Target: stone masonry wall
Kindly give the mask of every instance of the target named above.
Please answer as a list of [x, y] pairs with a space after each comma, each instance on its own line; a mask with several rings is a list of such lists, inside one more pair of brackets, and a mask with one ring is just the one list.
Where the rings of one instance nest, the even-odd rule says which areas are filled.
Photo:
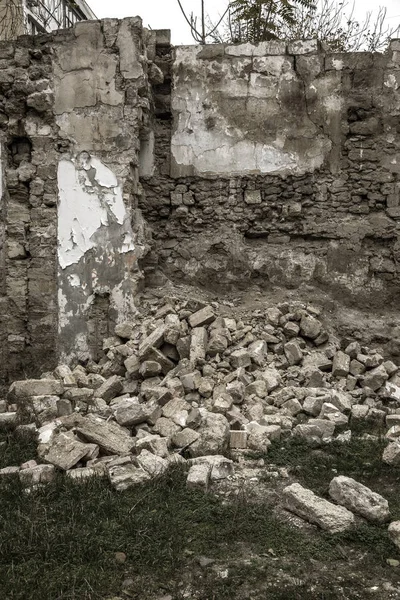
[[[252, 281], [267, 289], [275, 285], [294, 288], [304, 285], [321, 288], [347, 301], [381, 306], [383, 302], [397, 302], [400, 279], [400, 198], [399, 160], [400, 134], [400, 41], [394, 40], [386, 54], [357, 53], [345, 54], [328, 54], [314, 42], [293, 43], [287, 47], [280, 42], [259, 45], [191, 47], [177, 48], [172, 63], [172, 120], [157, 119], [156, 170], [153, 176], [142, 179], [144, 190], [140, 205], [153, 230], [154, 246], [145, 266], [150, 281], [166, 277], [218, 289], [234, 286], [247, 287]], [[172, 152], [167, 143], [169, 133], [172, 139]]]
[[217, 289], [250, 285], [321, 288], [345, 300], [368, 304], [397, 303], [400, 267], [400, 186], [398, 157], [400, 144], [400, 40], [393, 41], [388, 54], [328, 54], [313, 41], [299, 43], [171, 48], [168, 31], [148, 32], [138, 18], [80, 23], [73, 29], [0, 43], [0, 387], [9, 380], [53, 367], [56, 361], [72, 362], [79, 357], [100, 357], [102, 339], [135, 312], [135, 296], [145, 274], [148, 283], [161, 284], [167, 278]]
[[141, 278], [137, 262], [143, 247], [143, 221], [137, 208], [137, 193], [140, 164], [143, 174], [152, 171], [152, 152], [147, 150], [142, 161], [139, 156], [142, 147], [147, 148], [152, 134], [152, 104], [150, 82], [163, 76], [152, 62], [156, 51], [156, 33], [143, 30], [140, 17], [122, 21], [80, 22], [75, 28], [48, 35], [18, 38], [15, 42], [0, 43], [0, 130], [2, 181], [0, 207], [0, 385], [13, 378], [51, 368], [60, 360], [69, 361], [80, 354], [97, 357], [103, 337], [113, 330], [114, 324], [129, 317], [135, 310], [134, 297]]

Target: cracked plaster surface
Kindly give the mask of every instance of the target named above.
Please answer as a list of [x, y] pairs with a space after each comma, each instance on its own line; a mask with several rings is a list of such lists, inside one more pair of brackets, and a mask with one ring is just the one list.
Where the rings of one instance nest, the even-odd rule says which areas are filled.
[[[336, 142], [336, 126], [342, 110], [342, 101], [338, 94], [337, 81], [326, 77], [319, 78], [317, 86], [324, 89], [324, 95], [328, 100], [315, 108], [312, 83], [307, 82], [297, 70], [295, 58], [287, 55], [261, 56], [262, 48], [249, 46], [239, 51], [237, 55], [226, 55], [216, 60], [202, 60], [202, 50], [196, 47], [178, 47], [174, 70], [174, 88], [172, 100], [175, 122], [172, 144], [172, 176], [203, 174], [229, 175], [248, 173], [304, 173], [320, 167], [328, 156]], [[310, 71], [316, 65], [310, 61]]]
[[121, 238], [119, 246], [116, 246], [115, 251], [123, 254], [134, 250], [133, 238], [129, 218], [124, 205], [121, 188], [114, 173], [99, 160], [87, 153], [81, 153], [78, 158], [62, 159], [59, 164], [58, 171], [59, 196], [58, 229], [59, 248], [58, 253], [60, 267], [63, 269], [79, 261], [87, 252], [96, 246], [95, 234], [103, 227], [107, 227], [114, 222], [121, 226]]

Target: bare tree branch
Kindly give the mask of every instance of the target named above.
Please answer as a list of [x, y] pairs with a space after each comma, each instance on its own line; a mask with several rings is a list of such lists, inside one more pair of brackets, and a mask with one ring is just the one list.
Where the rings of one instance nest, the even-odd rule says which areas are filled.
[[[212, 38], [215, 42], [213, 35], [216, 31], [227, 15], [230, 9], [230, 4], [226, 9], [221, 17], [215, 26], [211, 24], [209, 18], [205, 16], [205, 11], [204, 0], [201, 0], [201, 32], [197, 28], [197, 19], [192, 12], [189, 17], [183, 7], [181, 0], [177, 0], [178, 4], [183, 15], [191, 30], [191, 34], [195, 41], [203, 45], [206, 44], [207, 38]], [[209, 29], [206, 25], [206, 18], [210, 24]]]

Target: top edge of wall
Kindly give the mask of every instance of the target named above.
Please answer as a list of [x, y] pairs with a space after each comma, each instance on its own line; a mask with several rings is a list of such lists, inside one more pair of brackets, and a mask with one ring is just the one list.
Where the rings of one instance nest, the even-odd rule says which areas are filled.
[[400, 39], [394, 38], [389, 43], [385, 50], [372, 52], [368, 51], [352, 51], [344, 52], [332, 50], [327, 44], [316, 39], [293, 40], [289, 42], [278, 40], [274, 40], [256, 43], [246, 43], [238, 44], [218, 43], [201, 45], [195, 44], [175, 45], [176, 51], [183, 50], [197, 52], [197, 57], [204, 59], [211, 59], [223, 56], [228, 58], [241, 57], [248, 57], [288, 55], [310, 55], [323, 53], [342, 54], [375, 54], [382, 55], [389, 52], [394, 51], [400, 52]]
[[23, 46], [27, 43], [35, 42], [35, 45], [41, 45], [51, 40], [65, 39], [66, 36], [74, 37], [79, 30], [99, 26], [108, 25], [112, 24], [116, 26], [125, 22], [130, 23], [131, 25], [143, 30], [152, 32], [156, 37], [157, 45], [162, 46], [171, 46], [171, 30], [167, 29], [149, 29], [143, 26], [143, 19], [138, 15], [127, 17], [121, 19], [110, 17], [99, 19], [88, 19], [76, 22], [72, 27], [56, 29], [49, 32], [39, 33], [34, 35], [25, 33], [14, 38], [0, 40], [0, 47], [15, 45]]

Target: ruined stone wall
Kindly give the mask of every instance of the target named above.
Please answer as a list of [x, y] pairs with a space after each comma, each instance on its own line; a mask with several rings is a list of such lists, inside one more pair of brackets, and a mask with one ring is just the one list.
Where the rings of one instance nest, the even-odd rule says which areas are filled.
[[218, 289], [248, 285], [321, 288], [348, 300], [372, 304], [398, 300], [400, 189], [398, 158], [400, 142], [400, 41], [393, 41], [388, 54], [328, 54], [313, 41], [285, 45], [280, 42], [251, 45], [170, 48], [168, 31], [148, 32], [138, 18], [79, 23], [74, 29], [0, 44], [0, 382], [53, 367], [57, 360], [70, 361], [82, 356], [99, 358], [102, 340], [135, 311], [134, 299], [145, 274], [148, 283], [159, 284], [168, 278]]
[[[152, 105], [150, 81], [162, 75], [152, 62], [156, 51], [156, 34], [143, 29], [139, 17], [122, 21], [82, 22], [71, 30], [60, 31], [52, 35], [19, 38], [14, 42], [0, 44], [0, 130], [2, 181], [0, 207], [0, 384], [21, 375], [53, 368], [57, 360], [70, 360], [78, 355], [97, 356], [104, 336], [111, 332], [115, 324], [128, 318], [135, 311], [134, 298], [140, 279], [138, 264], [142, 246], [143, 224], [137, 205], [139, 167], [145, 175], [152, 170], [151, 134]], [[140, 160], [141, 147], [145, 149], [144, 158]]]
[[[172, 69], [172, 120], [158, 119], [156, 142], [157, 166], [154, 177], [143, 179], [142, 211], [153, 227], [154, 247], [145, 267], [150, 279], [160, 280], [161, 273], [178, 281], [195, 282], [210, 287], [223, 289], [230, 285], [245, 287], [254, 282], [265, 288], [280, 285], [293, 288], [307, 285], [324, 289], [345, 300], [377, 305], [397, 299], [400, 280], [399, 251], [400, 213], [399, 190], [400, 41], [395, 40], [386, 54], [357, 53], [345, 54], [328, 54], [314, 42], [286, 44], [274, 42], [257, 45], [192, 47], [176, 48]], [[169, 132], [172, 140], [170, 153], [167, 142]]]

